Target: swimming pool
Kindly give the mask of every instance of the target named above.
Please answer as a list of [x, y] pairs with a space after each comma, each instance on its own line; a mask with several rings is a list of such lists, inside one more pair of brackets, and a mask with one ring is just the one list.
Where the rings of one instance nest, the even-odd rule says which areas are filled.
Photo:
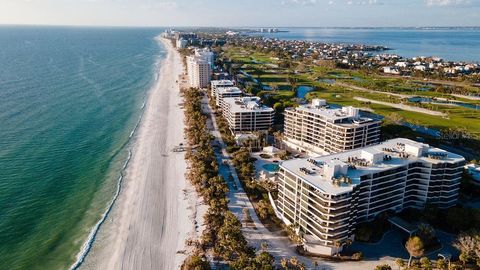
[[269, 172], [277, 172], [279, 169], [279, 165], [277, 164], [266, 164], [262, 166], [263, 168], [264, 169]]

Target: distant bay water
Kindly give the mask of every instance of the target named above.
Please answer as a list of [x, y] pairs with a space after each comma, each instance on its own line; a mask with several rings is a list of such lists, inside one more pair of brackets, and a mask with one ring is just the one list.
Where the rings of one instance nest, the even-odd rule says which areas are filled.
[[269, 33], [257, 33], [262, 36], [290, 40], [297, 40], [318, 41], [328, 43], [364, 44], [369, 45], [382, 45], [393, 49], [387, 53], [395, 53], [405, 57], [426, 56], [437, 56], [452, 61], [461, 61], [480, 62], [480, 28], [437, 28], [433, 29], [427, 28], [279, 28], [289, 32]]
[[107, 208], [115, 194], [122, 170], [129, 157], [129, 142], [142, 113], [146, 94], [156, 78], [160, 60], [164, 55], [163, 49], [154, 39], [163, 29], [78, 28], [68, 27], [26, 27], [0, 26], [0, 269], [67, 269], [76, 260], [76, 256], [93, 228]]

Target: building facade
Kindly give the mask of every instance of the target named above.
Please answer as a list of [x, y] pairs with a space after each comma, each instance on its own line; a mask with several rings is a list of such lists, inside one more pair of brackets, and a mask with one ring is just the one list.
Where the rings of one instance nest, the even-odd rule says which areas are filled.
[[244, 93], [243, 92], [240, 88], [236, 87], [217, 87], [216, 90], [216, 99], [215, 97], [216, 105], [219, 106], [221, 108], [223, 108], [222, 103], [225, 98], [242, 97]]
[[427, 204], [443, 208], [454, 206], [457, 202], [464, 158], [458, 155], [414, 141], [399, 138], [372, 146], [313, 159], [298, 159], [286, 161], [281, 164], [277, 179], [278, 195], [272, 202], [277, 216], [289, 225], [294, 223], [298, 233], [304, 240], [304, 247], [310, 252], [329, 255], [337, 253], [348, 238], [353, 241], [356, 223], [374, 219], [379, 214], [388, 211], [398, 212], [408, 207], [422, 208]]
[[211, 69], [209, 63], [204, 59], [194, 56], [188, 56], [186, 60], [187, 60], [187, 71], [189, 79], [189, 83], [191, 87], [200, 88], [204, 88], [208, 87], [210, 83], [211, 73]]
[[223, 116], [227, 121], [231, 130], [234, 134], [257, 131], [266, 131], [273, 125], [274, 117], [274, 109], [261, 104], [259, 97], [238, 97], [236, 98], [224, 98], [222, 105], [222, 112]]
[[359, 109], [351, 107], [346, 107], [334, 109], [329, 108], [324, 100], [314, 99], [311, 104], [301, 106], [294, 108], [287, 108], [285, 111], [285, 121], [284, 132], [285, 142], [288, 146], [315, 154], [325, 154], [346, 151], [374, 144], [378, 142], [380, 138], [380, 120], [360, 116]]
[[212, 80], [211, 83], [211, 95], [212, 97], [216, 97], [217, 89], [219, 88], [232, 87], [234, 86], [234, 82], [230, 80]]
[[215, 58], [214, 53], [207, 48], [203, 48], [203, 49], [196, 48], [195, 51], [195, 56], [206, 61], [207, 61], [211, 68], [213, 71]]
[[181, 48], [186, 48], [188, 44], [188, 41], [182, 38], [181, 38], [177, 40], [176, 41], [176, 48], [183, 49]]

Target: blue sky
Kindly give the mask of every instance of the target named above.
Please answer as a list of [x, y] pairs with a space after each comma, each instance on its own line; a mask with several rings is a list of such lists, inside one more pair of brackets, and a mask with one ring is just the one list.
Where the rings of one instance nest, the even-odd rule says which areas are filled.
[[319, 27], [340, 26], [480, 26], [480, 0], [0, 0], [0, 24], [38, 24], [61, 25], [100, 25], [123, 26], [315, 26]]

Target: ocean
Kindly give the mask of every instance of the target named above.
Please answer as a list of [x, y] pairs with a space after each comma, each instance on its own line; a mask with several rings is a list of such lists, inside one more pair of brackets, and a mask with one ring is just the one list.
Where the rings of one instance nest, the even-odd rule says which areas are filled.
[[143, 110], [146, 95], [156, 78], [160, 60], [164, 55], [164, 50], [154, 39], [163, 29], [0, 26], [0, 269], [69, 269], [92, 230], [108, 208], [116, 193], [123, 169], [129, 157], [130, 142]]
[[288, 40], [299, 40], [318, 41], [328, 43], [364, 44], [371, 45], [382, 45], [391, 48], [387, 53], [395, 53], [405, 57], [426, 56], [436, 56], [451, 61], [459, 61], [480, 62], [480, 28], [370, 28], [279, 28], [289, 32], [267, 33], [257, 33], [266, 37], [276, 38]]

